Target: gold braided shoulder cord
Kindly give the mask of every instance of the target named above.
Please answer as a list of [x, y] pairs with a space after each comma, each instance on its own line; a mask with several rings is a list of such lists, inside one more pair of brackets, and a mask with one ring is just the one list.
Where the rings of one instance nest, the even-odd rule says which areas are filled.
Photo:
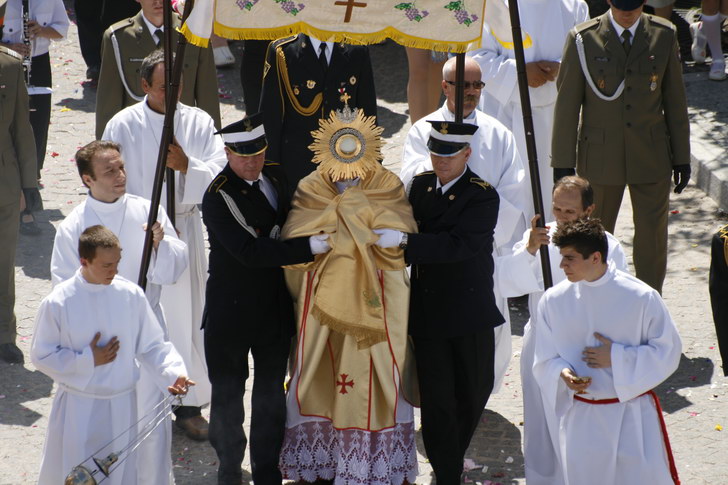
[[321, 106], [323, 97], [323, 94], [320, 92], [315, 96], [310, 106], [304, 107], [299, 103], [292, 89], [288, 75], [286, 62], [284, 53], [281, 45], [276, 47], [278, 72], [293, 107], [297, 112], [303, 116], [310, 116], [317, 112]]
[[723, 241], [723, 246], [724, 256], [727, 266], [728, 264], [728, 225], [726, 225], [719, 230], [720, 237]]

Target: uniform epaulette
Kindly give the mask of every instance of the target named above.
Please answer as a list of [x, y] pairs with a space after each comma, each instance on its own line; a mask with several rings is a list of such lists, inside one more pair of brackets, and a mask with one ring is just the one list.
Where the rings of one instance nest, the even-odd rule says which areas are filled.
[[660, 26], [671, 29], [671, 30], [676, 31], [676, 27], [675, 26], [671, 21], [667, 20], [655, 15], [647, 15], [648, 19], [653, 23], [659, 26]]
[[296, 40], [297, 36], [298, 35], [291, 35], [293, 36], [286, 37], [273, 41], [273, 46], [278, 47]]
[[132, 18], [129, 18], [121, 20], [111, 25], [108, 30], [111, 32], [114, 32], [120, 29], [125, 28], [132, 25], [134, 22], [133, 16]]
[[599, 25], [600, 21], [598, 17], [597, 18], [593, 18], [579, 24], [574, 27], [575, 32], [582, 32], [595, 27]]
[[430, 175], [436, 173], [432, 170], [428, 171], [427, 171], [416, 174], [415, 177], [417, 177], [425, 175]]
[[227, 176], [223, 175], [218, 175], [213, 181], [208, 188], [208, 193], [213, 191], [213, 188], [215, 193], [217, 193], [228, 180]]
[[482, 179], [478, 177], [471, 177], [469, 181], [472, 183], [477, 185], [481, 187], [486, 190], [492, 189], [492, 187], [489, 183]]
[[4, 46], [0, 46], [0, 52], [4, 53], [8, 55], [17, 59], [21, 60], [24, 58], [20, 54], [15, 51]]

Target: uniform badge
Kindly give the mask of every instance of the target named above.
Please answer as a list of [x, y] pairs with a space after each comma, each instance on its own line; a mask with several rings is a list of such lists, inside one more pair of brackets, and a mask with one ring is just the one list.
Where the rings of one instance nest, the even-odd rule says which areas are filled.
[[264, 63], [263, 78], [265, 78], [267, 74], [271, 67], [271, 66], [267, 61]]
[[300, 94], [300, 90], [299, 90], [298, 86], [295, 86], [293, 90], [293, 91], [295, 95], [299, 95]]
[[448, 199], [451, 201], [455, 199], [455, 195], [451, 194], [452, 195], [449, 195]]
[[314, 89], [316, 85], [316, 82], [313, 80], [308, 80], [307, 83], [307, 88], [310, 89]]
[[657, 74], [653, 73], [650, 79], [650, 91], [654, 92], [656, 90], [657, 86], [657, 82], [658, 78]]
[[350, 80], [349, 78], [349, 82], [351, 85], [355, 85], [357, 81], [356, 77], [355, 76], [351, 76]]
[[427, 192], [431, 192], [433, 190], [431, 186], [428, 186], [427, 188]]
[[599, 88], [599, 89], [604, 90], [605, 88], [605, 82], [604, 78], [600, 78], [597, 83]]
[[448, 123], [442, 123], [440, 131], [441, 134], [448, 134]]

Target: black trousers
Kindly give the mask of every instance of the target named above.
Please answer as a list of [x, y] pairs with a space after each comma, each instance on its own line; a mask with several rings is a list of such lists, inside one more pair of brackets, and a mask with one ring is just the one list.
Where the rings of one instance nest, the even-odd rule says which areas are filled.
[[74, 7], [78, 29], [79, 39], [82, 55], [87, 66], [100, 68], [101, 62], [101, 46], [104, 31], [111, 25], [116, 22], [135, 15], [140, 9], [139, 3], [134, 0], [74, 0]]
[[270, 41], [266, 40], [245, 40], [240, 74], [243, 91], [243, 96], [247, 113], [253, 114], [262, 111], [259, 107], [263, 81], [263, 70], [268, 47]]
[[[30, 111], [29, 113], [30, 123], [33, 129], [37, 159], [37, 178], [40, 178], [40, 174], [43, 167], [46, 153], [47, 142], [51, 111], [51, 94], [35, 94], [29, 96], [29, 103]], [[44, 54], [32, 57], [31, 61], [30, 78], [30, 85], [38, 87], [52, 87], [52, 78], [49, 54]]]
[[494, 382], [494, 332], [492, 327], [479, 332], [459, 337], [431, 339], [413, 338], [421, 398], [422, 433], [426, 452], [434, 471], [438, 485], [459, 485], [463, 467], [463, 460], [484, 408], [492, 391]]
[[291, 342], [289, 337], [266, 345], [253, 345], [237, 339], [205, 333], [205, 350], [209, 376], [212, 387], [209, 439], [219, 459], [218, 484], [239, 483], [242, 475], [241, 467], [247, 442], [243, 427], [244, 417], [243, 399], [246, 381], [249, 375], [248, 354], [252, 352], [255, 372], [252, 395], [250, 450], [253, 480], [257, 485], [282, 484], [282, 478], [278, 465], [285, 430], [286, 408], [284, 388], [287, 360]]

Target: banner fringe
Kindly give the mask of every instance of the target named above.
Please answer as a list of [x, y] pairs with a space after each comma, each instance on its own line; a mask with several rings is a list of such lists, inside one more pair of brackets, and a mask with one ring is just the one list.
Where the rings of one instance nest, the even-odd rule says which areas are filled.
[[[306, 23], [301, 22], [275, 28], [262, 28], [258, 29], [230, 27], [215, 21], [214, 26], [214, 33], [222, 37], [233, 40], [253, 39], [258, 40], [273, 40], [301, 33], [307, 34], [322, 40], [358, 45], [376, 44], [386, 40], [391, 39], [402, 46], [454, 53], [463, 53], [481, 47], [481, 36], [477, 37], [467, 41], [457, 42], [437, 41], [408, 35], [392, 27], [374, 33], [356, 33], [337, 31], [329, 31], [318, 29]], [[190, 43], [205, 48], [210, 40], [193, 34], [185, 23], [181, 30]]]

